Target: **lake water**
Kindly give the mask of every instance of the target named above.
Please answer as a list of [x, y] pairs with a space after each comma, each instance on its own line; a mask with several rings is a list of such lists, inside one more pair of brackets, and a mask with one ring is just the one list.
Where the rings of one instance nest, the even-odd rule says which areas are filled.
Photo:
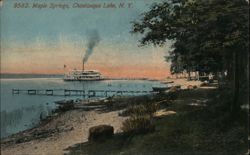
[[70, 97], [60, 96], [48, 96], [28, 95], [22, 94], [16, 95], [12, 95], [12, 89], [68, 89], [101, 90], [118, 90], [141, 91], [151, 91], [153, 86], [161, 84], [156, 81], [134, 80], [113, 80], [97, 81], [81, 82], [77, 81], [73, 82], [65, 82], [60, 78], [25, 78], [23, 79], [1, 79], [1, 138], [5, 137], [12, 134], [25, 130], [34, 126], [39, 122], [41, 117], [43, 118], [50, 114], [51, 114], [52, 110], [56, 108], [55, 101], [66, 99], [83, 99], [79, 96]]

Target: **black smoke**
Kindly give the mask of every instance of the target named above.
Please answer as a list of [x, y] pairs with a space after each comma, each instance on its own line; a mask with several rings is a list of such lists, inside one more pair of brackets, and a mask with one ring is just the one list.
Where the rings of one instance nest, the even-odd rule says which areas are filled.
[[88, 35], [88, 40], [87, 49], [83, 58], [83, 61], [84, 63], [87, 62], [91, 54], [92, 54], [95, 47], [96, 46], [97, 46], [100, 41], [100, 37], [98, 32], [97, 30], [93, 30], [89, 32]]

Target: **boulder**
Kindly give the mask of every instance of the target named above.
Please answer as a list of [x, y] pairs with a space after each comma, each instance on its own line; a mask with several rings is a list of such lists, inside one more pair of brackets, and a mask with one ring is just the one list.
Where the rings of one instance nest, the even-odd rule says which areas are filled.
[[104, 140], [113, 136], [114, 134], [114, 128], [112, 126], [108, 125], [99, 125], [97, 126], [91, 127], [89, 130], [89, 135], [88, 140], [91, 141], [97, 141]]

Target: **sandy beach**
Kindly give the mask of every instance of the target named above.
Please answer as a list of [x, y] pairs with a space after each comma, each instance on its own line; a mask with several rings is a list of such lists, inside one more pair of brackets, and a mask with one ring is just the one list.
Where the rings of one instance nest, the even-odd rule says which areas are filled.
[[77, 143], [86, 142], [88, 139], [88, 130], [90, 127], [102, 124], [108, 124], [113, 126], [115, 130], [115, 133], [120, 132], [121, 124], [126, 117], [119, 117], [118, 114], [119, 111], [106, 112], [92, 111], [84, 111], [80, 109], [71, 110], [61, 114], [54, 119], [50, 121], [45, 125], [40, 126], [34, 129], [23, 132], [26, 134], [17, 134], [17, 137], [21, 136], [24, 137], [35, 132], [38, 130], [47, 130], [56, 128], [60, 131], [60, 127], [63, 131], [55, 133], [45, 138], [37, 139], [32, 140], [27, 142], [16, 144], [9, 144], [11, 145], [2, 144], [1, 153], [3, 155], [35, 155], [33, 154], [40, 155], [60, 155], [66, 153], [64, 149]]

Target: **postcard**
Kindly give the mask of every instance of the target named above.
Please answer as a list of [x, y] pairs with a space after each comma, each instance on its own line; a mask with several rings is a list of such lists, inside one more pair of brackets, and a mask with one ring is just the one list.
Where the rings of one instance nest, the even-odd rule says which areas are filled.
[[238, 155], [249, 154], [249, 21], [249, 0], [230, 1], [218, 0], [59, 0], [0, 0], [0, 4], [1, 78], [0, 86], [1, 92], [1, 155], [10, 155], [138, 155]]

